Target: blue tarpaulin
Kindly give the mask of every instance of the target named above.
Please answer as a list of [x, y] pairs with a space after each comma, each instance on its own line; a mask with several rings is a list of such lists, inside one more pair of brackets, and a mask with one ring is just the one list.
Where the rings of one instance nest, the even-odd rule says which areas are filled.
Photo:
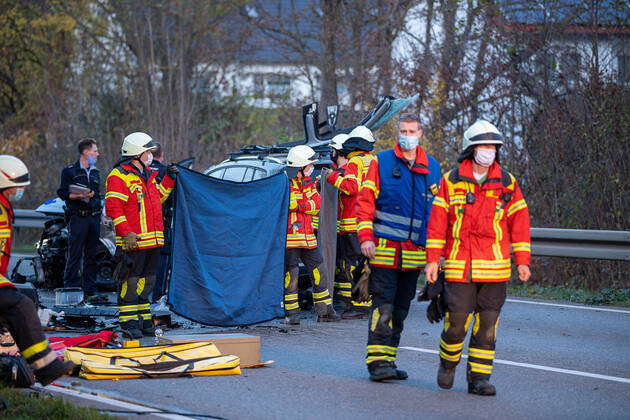
[[283, 172], [268, 178], [245, 183], [237, 183], [217, 179], [180, 167], [176, 190], [173, 236], [172, 270], [168, 295], [168, 301], [173, 311], [187, 318], [206, 325], [227, 326], [247, 325], [269, 320], [283, 315], [282, 303], [283, 297], [284, 257], [289, 201], [288, 179]]

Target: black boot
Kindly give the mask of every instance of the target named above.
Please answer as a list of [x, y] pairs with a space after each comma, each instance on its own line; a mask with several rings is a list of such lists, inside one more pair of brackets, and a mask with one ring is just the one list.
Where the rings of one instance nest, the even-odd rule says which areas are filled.
[[75, 364], [69, 361], [63, 362], [56, 358], [54, 361], [42, 368], [37, 370], [34, 372], [35, 376], [40, 383], [45, 386], [51, 383], [60, 377], [65, 375], [71, 373], [75, 367]]
[[325, 314], [321, 315], [317, 314], [317, 322], [337, 322], [341, 320], [341, 318], [335, 311], [332, 305], [328, 305], [327, 307], [327, 311]]
[[494, 385], [490, 384], [488, 379], [484, 378], [472, 378], [472, 381], [468, 382], [468, 393], [485, 396], [492, 396], [496, 395], [496, 389]]
[[398, 379], [396, 370], [390, 362], [384, 361], [376, 361], [368, 364], [369, 380], [379, 382], [388, 379]]
[[367, 317], [367, 313], [365, 312], [358, 311], [352, 308], [349, 309], [342, 312], [341, 318], [345, 320], [348, 319], [361, 319]]
[[445, 389], [450, 389], [453, 387], [455, 371], [455, 368], [448, 369], [440, 364], [438, 371], [437, 378], [437, 382], [440, 388]]
[[285, 323], [289, 325], [300, 325], [300, 323], [299, 312], [294, 312], [286, 315], [285, 319]]
[[128, 332], [131, 337], [135, 339], [142, 338], [143, 334], [141, 330], [140, 329], [140, 325], [138, 320], [129, 320], [131, 321], [127, 321], [119, 323], [120, 328]]
[[142, 321], [141, 328], [142, 334], [145, 336], [154, 336], [155, 334], [155, 328], [153, 324], [153, 320], [151, 319], [143, 319]]
[[396, 377], [392, 379], [401, 380], [406, 380], [408, 377], [408, 375], [406, 371], [397, 368], [397, 367], [395, 363], [393, 363], [392, 366], [395, 369], [396, 373]]

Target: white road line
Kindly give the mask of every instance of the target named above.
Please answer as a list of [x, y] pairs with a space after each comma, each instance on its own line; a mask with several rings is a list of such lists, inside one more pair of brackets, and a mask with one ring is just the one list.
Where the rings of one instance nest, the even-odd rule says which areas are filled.
[[[494, 363], [535, 369], [568, 374], [587, 377], [612, 381], [626, 383], [630, 383], [630, 378], [624, 378], [578, 371], [551, 367], [526, 363], [522, 363], [499, 359], [495, 359]], [[402, 349], [433, 354], [439, 354], [437, 350], [412, 347], [399, 347]], [[467, 355], [463, 354], [462, 357], [467, 359]]]
[[[159, 414], [154, 412], [159, 411], [163, 411], [159, 409], [131, 403], [112, 398], [108, 398], [94, 393], [79, 391], [67, 388], [65, 385], [58, 384], [54, 384], [47, 387], [38, 387], [38, 389], [45, 390], [54, 393], [58, 393], [93, 401], [112, 406], [129, 411], [143, 412], [151, 412], [152, 415], [169, 419], [178, 420], [188, 420], [193, 418], [185, 415], [165, 414]], [[104, 412], [108, 410], [103, 407]]]
[[598, 311], [612, 312], [619, 313], [625, 313], [630, 314], [630, 310], [625, 310], [615, 309], [596, 307], [583, 306], [573, 305], [559, 304], [542, 302], [530, 301], [514, 299], [510, 299], [506, 299], [507, 302], [518, 303], [530, 304], [548, 306], [563, 307], [567, 308], [587, 310]]

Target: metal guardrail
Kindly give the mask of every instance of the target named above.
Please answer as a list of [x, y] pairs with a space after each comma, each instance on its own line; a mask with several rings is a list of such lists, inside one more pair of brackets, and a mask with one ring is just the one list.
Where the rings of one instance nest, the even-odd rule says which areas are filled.
[[[613, 260], [630, 261], [630, 231], [589, 230], [542, 228], [531, 228], [532, 254], [536, 256], [545, 256]], [[43, 228], [45, 222], [52, 218], [34, 210], [16, 209], [15, 214], [15, 227], [22, 227]]]

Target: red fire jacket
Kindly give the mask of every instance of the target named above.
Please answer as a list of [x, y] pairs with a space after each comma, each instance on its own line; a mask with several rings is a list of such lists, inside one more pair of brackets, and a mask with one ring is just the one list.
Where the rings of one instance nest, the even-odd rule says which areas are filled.
[[290, 201], [286, 248], [300, 248], [313, 249], [317, 247], [317, 242], [312, 221], [312, 217], [319, 213], [321, 202], [320, 195], [316, 187], [316, 183], [309, 178], [304, 179], [296, 178], [290, 179]]
[[135, 232], [138, 236], [138, 245], [139, 249], [145, 249], [163, 246], [164, 242], [162, 211], [162, 204], [168, 197], [174, 185], [174, 181], [170, 176], [165, 175], [160, 185], [156, 180], [157, 172], [152, 170], [146, 175], [142, 174], [131, 163], [117, 165], [109, 174], [106, 183], [105, 207], [107, 216], [112, 219], [116, 232], [116, 245], [122, 246], [124, 242], [122, 238], [131, 232]]
[[[438, 194], [433, 203], [427, 236], [427, 259], [431, 262], [438, 262], [441, 256], [445, 257], [444, 267], [446, 280], [454, 282], [467, 282], [468, 271], [472, 269], [471, 276], [472, 282], [504, 282], [510, 279], [510, 246], [514, 254], [514, 260], [516, 265], [530, 265], [530, 221], [528, 208], [520, 188], [514, 176], [500, 167], [496, 162], [491, 165], [484, 183], [480, 186], [474, 178], [472, 171], [472, 160], [465, 160], [458, 168], [451, 171], [442, 178]], [[475, 198], [473, 203], [466, 199], [467, 195]]]
[[12, 207], [10, 203], [3, 194], [0, 194], [0, 287], [16, 287], [6, 278], [8, 270], [10, 257], [12, 238], [12, 226], [14, 215]]

